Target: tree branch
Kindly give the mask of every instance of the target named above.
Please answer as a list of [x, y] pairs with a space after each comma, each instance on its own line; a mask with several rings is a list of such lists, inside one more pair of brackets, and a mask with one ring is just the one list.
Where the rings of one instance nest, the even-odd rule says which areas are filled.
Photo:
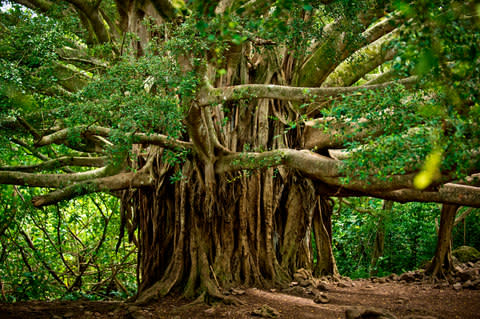
[[67, 174], [41, 174], [27, 173], [15, 171], [0, 171], [0, 184], [21, 185], [35, 187], [50, 187], [54, 188], [63, 187], [72, 183], [88, 180], [94, 178], [100, 178], [112, 174], [116, 169], [111, 166], [106, 166], [98, 169], [75, 173]]
[[338, 65], [335, 70], [331, 73], [329, 75], [321, 85], [325, 87], [340, 86], [350, 86], [355, 83], [366, 74], [370, 72], [380, 65], [389, 60], [393, 59], [396, 53], [396, 49], [392, 48], [389, 48], [393, 39], [398, 34], [397, 30], [356, 51], [348, 60], [347, 60]]
[[29, 8], [33, 10], [37, 10], [44, 13], [50, 10], [53, 4], [51, 1], [41, 0], [14, 0], [14, 2], [15, 2]]
[[[221, 157], [216, 163], [215, 169], [218, 174], [239, 170], [258, 169], [275, 166], [285, 165], [300, 172], [313, 179], [321, 181], [331, 186], [337, 186], [355, 192], [363, 196], [371, 196], [398, 201], [412, 201], [456, 203], [469, 206], [480, 205], [480, 188], [464, 185], [448, 183], [442, 186], [437, 190], [430, 190], [422, 191], [414, 189], [413, 180], [417, 173], [413, 172], [402, 175], [393, 175], [382, 178], [371, 176], [362, 179], [354, 177], [349, 178], [347, 183], [343, 180], [344, 174], [343, 161], [336, 160], [305, 150], [280, 149], [261, 153], [239, 153]], [[453, 175], [443, 175], [441, 180], [445, 182], [453, 179]]]
[[[358, 20], [354, 22], [344, 18], [334, 22], [325, 28], [326, 36], [321, 38], [317, 47], [314, 51], [301, 67], [293, 82], [300, 86], [320, 86], [331, 72], [342, 62], [352, 54], [363, 46], [372, 42], [391, 31], [401, 22], [395, 17], [385, 19], [366, 30], [365, 29], [377, 14], [378, 8], [372, 8], [367, 12], [363, 12], [359, 15]], [[347, 35], [345, 30], [352, 32]]]
[[329, 158], [307, 150], [281, 149], [260, 153], [240, 153], [224, 156], [216, 162], [216, 173], [224, 173], [230, 171], [254, 169], [283, 165], [301, 172], [311, 178], [322, 181], [330, 185], [341, 186], [353, 190], [362, 192], [380, 190], [391, 190], [407, 188], [413, 188], [413, 180], [415, 173], [400, 175], [393, 175], [384, 180], [376, 177], [367, 177], [364, 179], [350, 178], [346, 184], [342, 180], [344, 176], [343, 171], [343, 162]]
[[[51, 144], [63, 144], [73, 132], [78, 132], [82, 135], [98, 136], [107, 137], [112, 133], [112, 129], [98, 126], [79, 126], [81, 127], [63, 129], [49, 135], [44, 136], [35, 144], [38, 146], [43, 146]], [[157, 134], [152, 134], [148, 135], [143, 133], [126, 133], [125, 137], [133, 137], [133, 144], [147, 144], [156, 145], [167, 148], [192, 149], [192, 143], [173, 139], [165, 135]]]
[[413, 201], [420, 202], [434, 202], [460, 205], [465, 206], [480, 207], [480, 188], [471, 186], [449, 183], [439, 187], [438, 191], [423, 191], [412, 189], [402, 189], [389, 192], [372, 192], [371, 195], [375, 197], [382, 198], [404, 203]]
[[351, 93], [362, 90], [372, 90], [384, 88], [396, 84], [410, 85], [416, 82], [417, 78], [413, 76], [408, 78], [397, 81], [388, 82], [375, 85], [351, 87], [324, 87], [316, 88], [298, 87], [264, 84], [249, 84], [232, 86], [217, 88], [205, 88], [199, 95], [199, 106], [205, 106], [222, 103], [235, 100], [267, 98], [280, 100], [304, 102], [305, 101], [319, 101], [328, 97]]
[[[303, 144], [306, 149], [311, 149], [315, 148], [319, 149], [328, 148], [343, 148], [347, 142], [354, 141], [361, 141], [369, 137], [373, 137], [377, 136], [383, 132], [383, 128], [373, 125], [369, 127], [365, 126], [360, 129], [359, 124], [364, 124], [368, 121], [365, 119], [360, 119], [358, 123], [351, 123], [337, 122], [333, 117], [325, 117], [305, 122], [305, 128], [302, 136]], [[326, 132], [322, 125], [324, 123], [328, 123], [328, 129]]]
[[33, 165], [17, 166], [0, 167], [0, 171], [9, 171], [28, 172], [32, 172], [46, 170], [55, 169], [66, 166], [72, 166], [95, 167], [101, 167], [105, 166], [106, 161], [107, 157], [79, 157], [66, 156], [55, 159], [49, 160], [42, 163]]
[[152, 180], [149, 174], [129, 172], [127, 173], [120, 173], [116, 175], [86, 181], [79, 183], [57, 190], [45, 195], [37, 196], [32, 199], [32, 202], [35, 207], [40, 207], [57, 203], [58, 202], [80, 196], [96, 192], [106, 192], [131, 188], [144, 187], [152, 185]]

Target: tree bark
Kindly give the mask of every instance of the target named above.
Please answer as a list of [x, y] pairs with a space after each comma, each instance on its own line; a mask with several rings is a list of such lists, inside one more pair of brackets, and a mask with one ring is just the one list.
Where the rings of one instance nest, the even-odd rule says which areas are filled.
[[452, 257], [451, 253], [452, 245], [452, 231], [455, 219], [456, 213], [459, 207], [458, 205], [443, 204], [442, 206], [440, 226], [435, 254], [429, 266], [425, 271], [433, 277], [443, 277], [453, 269]]

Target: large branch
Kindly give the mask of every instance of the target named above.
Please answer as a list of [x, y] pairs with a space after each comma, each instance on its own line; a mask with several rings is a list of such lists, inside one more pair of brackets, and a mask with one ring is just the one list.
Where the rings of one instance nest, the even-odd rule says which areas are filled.
[[144, 187], [152, 185], [152, 180], [149, 174], [142, 173], [128, 172], [106, 177], [90, 180], [79, 183], [57, 190], [45, 195], [33, 197], [32, 202], [34, 206], [39, 207], [54, 204], [61, 201], [96, 192], [108, 192], [125, 189], [132, 188]]
[[55, 188], [67, 186], [73, 183], [106, 176], [116, 172], [117, 169], [107, 166], [98, 169], [75, 173], [67, 174], [42, 174], [28, 173], [16, 171], [0, 171], [0, 184], [18, 185], [36, 187], [50, 187]]
[[319, 101], [329, 97], [340, 96], [338, 95], [351, 93], [362, 90], [373, 90], [385, 88], [395, 84], [409, 85], [415, 83], [417, 79], [416, 77], [411, 77], [400, 80], [374, 85], [351, 87], [297, 87], [266, 84], [249, 84], [215, 88], [210, 88], [206, 87], [199, 95], [199, 106], [205, 106], [222, 103], [234, 100], [267, 98], [290, 101], [296, 101], [300, 102], [307, 101]]
[[[283, 165], [296, 170], [313, 179], [324, 182], [329, 185], [339, 187], [356, 192], [360, 194], [401, 201], [421, 201], [440, 202], [447, 201], [451, 203], [459, 202], [463, 205], [473, 206], [480, 205], [480, 188], [464, 185], [447, 183], [438, 190], [430, 191], [421, 191], [414, 188], [413, 180], [417, 172], [412, 172], [402, 175], [392, 175], [381, 178], [374, 176], [370, 176], [363, 178], [352, 177], [348, 178], [348, 182], [344, 179], [345, 175], [344, 163], [306, 150], [280, 149], [261, 153], [239, 153], [222, 157], [216, 162], [216, 173], [222, 173]], [[442, 175], [441, 181], [445, 182], [454, 179], [454, 174]]]
[[396, 49], [392, 48], [392, 41], [398, 33], [395, 31], [362, 48], [356, 52], [347, 60], [341, 63], [325, 80], [321, 85], [325, 87], [340, 86], [349, 86], [355, 83], [366, 74], [370, 72], [380, 65], [389, 60], [393, 59], [396, 53]]
[[[359, 21], [350, 21], [345, 18], [328, 25], [325, 29], [326, 36], [321, 39], [318, 46], [301, 67], [294, 80], [295, 84], [301, 86], [320, 86], [331, 72], [343, 61], [356, 51], [365, 45], [373, 42], [382, 36], [392, 31], [401, 21], [396, 17], [391, 17], [382, 20], [366, 30], [365, 29], [372, 21], [376, 8], [372, 8], [371, 12], [362, 13]], [[349, 34], [346, 30], [349, 30]]]
[[103, 18], [98, 6], [93, 5], [90, 1], [76, 0], [66, 0], [70, 3], [79, 11], [79, 15], [83, 15], [83, 17], [87, 19], [89, 25], [84, 26], [88, 29], [94, 32], [95, 36], [99, 43], [105, 43], [109, 42], [111, 38], [110, 32], [115, 30], [109, 30], [109, 26]]
[[413, 188], [413, 180], [416, 174], [412, 173], [401, 175], [392, 175], [387, 178], [379, 178], [374, 176], [370, 176], [363, 179], [353, 177], [348, 179], [348, 185], [343, 180], [345, 176], [344, 172], [344, 162], [323, 156], [307, 150], [281, 149], [259, 153], [239, 153], [222, 157], [216, 163], [216, 173], [223, 173], [233, 171], [264, 168], [265, 167], [284, 165], [301, 172], [310, 178], [322, 181], [330, 185], [341, 186], [352, 190], [365, 192], [366, 191], [393, 190], [407, 188]]
[[43, 0], [16, 0], [13, 2], [15, 2], [29, 8], [33, 10], [37, 10], [44, 13], [48, 11], [52, 8], [53, 4], [51, 1]]
[[[383, 132], [383, 128], [379, 126], [373, 125], [367, 126], [368, 122], [366, 119], [360, 119], [358, 123], [339, 122], [335, 118], [329, 117], [306, 121], [304, 131], [302, 138], [304, 148], [309, 149], [318, 148], [316, 149], [331, 148], [344, 148], [347, 142], [356, 141], [361, 141], [367, 138], [377, 136]], [[328, 123], [328, 130], [325, 130], [324, 125]]]
[[106, 157], [81, 157], [66, 156], [58, 158], [49, 160], [42, 163], [31, 165], [18, 166], [0, 167], [0, 171], [11, 171], [28, 172], [32, 172], [46, 170], [55, 169], [67, 166], [72, 166], [95, 167], [101, 167], [105, 166], [106, 162]]
[[464, 206], [480, 207], [480, 187], [470, 186], [450, 183], [446, 183], [437, 190], [427, 191], [423, 190], [423, 191], [412, 189], [403, 189], [387, 192], [372, 192], [371, 195], [377, 197], [392, 200], [399, 202], [436, 202], [441, 203], [456, 204]]
[[[35, 144], [38, 146], [43, 146], [53, 144], [62, 144], [66, 142], [71, 134], [75, 132], [88, 136], [98, 136], [107, 137], [112, 133], [112, 129], [98, 126], [82, 126], [80, 127], [63, 129], [49, 135], [44, 136]], [[192, 144], [188, 142], [176, 140], [165, 135], [157, 134], [131, 133], [126, 133], [125, 137], [132, 137], [134, 144], [148, 144], [155, 145], [167, 148], [173, 148], [188, 149], [192, 148]]]

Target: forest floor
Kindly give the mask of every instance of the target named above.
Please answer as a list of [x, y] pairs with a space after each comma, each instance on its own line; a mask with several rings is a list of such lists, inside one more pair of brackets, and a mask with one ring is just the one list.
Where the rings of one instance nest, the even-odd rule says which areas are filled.
[[[186, 301], [172, 297], [164, 298], [157, 302], [143, 307], [121, 302], [63, 301], [45, 302], [37, 301], [0, 304], [0, 318], [25, 318], [29, 319], [46, 318], [58, 319], [63, 318], [98, 318], [102, 319], [113, 318], [131, 318], [135, 319], [158, 318], [262, 318], [253, 314], [266, 305], [274, 309], [272, 317], [287, 318], [318, 318], [331, 319], [346, 318], [346, 311], [354, 307], [363, 307], [364, 310], [371, 307], [390, 313], [392, 317], [369, 316], [368, 318], [427, 318], [449, 319], [464, 318], [469, 319], [480, 318], [480, 290], [455, 289], [447, 284], [432, 284], [428, 282], [415, 282], [409, 283], [397, 281], [387, 282], [373, 282], [369, 280], [347, 281], [348, 284], [331, 284], [323, 294], [328, 297], [328, 303], [318, 304], [313, 301], [314, 296], [301, 291], [300, 286], [294, 287], [287, 293], [274, 290], [248, 289], [238, 289], [233, 292], [243, 304], [239, 306], [220, 304], [213, 306], [203, 304], [181, 307]], [[351, 316], [349, 318], [367, 318]]]

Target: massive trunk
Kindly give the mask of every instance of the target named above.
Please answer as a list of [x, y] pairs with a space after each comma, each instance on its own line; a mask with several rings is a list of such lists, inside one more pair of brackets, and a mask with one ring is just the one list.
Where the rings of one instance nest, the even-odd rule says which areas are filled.
[[[226, 105], [203, 109], [192, 106], [187, 117], [187, 130], [196, 148], [184, 163], [175, 167], [165, 164], [161, 149], [152, 150], [138, 166], [151, 165], [152, 175], [156, 181], [152, 190], [137, 190], [128, 203], [138, 227], [139, 245], [139, 303], [174, 291], [190, 298], [200, 296], [222, 298], [221, 292], [229, 288], [241, 286], [272, 287], [287, 284], [296, 270], [300, 268], [313, 269], [317, 275], [337, 274], [331, 246], [331, 219], [332, 206], [328, 198], [319, 194], [314, 182], [294, 170], [283, 167], [270, 167], [267, 162], [258, 169], [216, 175], [212, 168], [219, 155], [230, 152], [277, 149], [282, 147], [301, 148], [301, 126], [285, 131], [286, 122], [298, 123], [297, 115], [286, 102], [265, 99], [226, 103]], [[255, 72], [248, 72], [244, 48], [233, 46], [227, 54], [227, 74], [215, 80], [215, 87], [249, 83], [285, 83], [285, 76], [292, 72], [290, 63], [280, 63], [273, 52], [260, 61]], [[181, 172], [182, 178], [172, 183], [171, 177]], [[286, 54], [283, 61], [292, 59]]]
[[[201, 171], [194, 160], [188, 160], [181, 169], [184, 178], [172, 184], [163, 174], [154, 189], [138, 191], [131, 199], [132, 208], [138, 228], [140, 284], [139, 289], [139, 303], [172, 292], [178, 292], [189, 298], [201, 295], [222, 299], [221, 292], [232, 287], [245, 286], [270, 287], [287, 284], [294, 272], [300, 267], [314, 269], [320, 275], [333, 274], [336, 270], [331, 248], [331, 228], [329, 220], [332, 207], [328, 199], [318, 195], [310, 180], [296, 176], [295, 172], [274, 175], [273, 168], [262, 172], [243, 172], [236, 175], [216, 176], [215, 188], [206, 188]], [[317, 264], [313, 262], [312, 237], [316, 244]], [[165, 165], [160, 163], [155, 169], [155, 173], [161, 172]], [[216, 199], [211, 205], [207, 204], [209, 195]], [[176, 169], [168, 168], [167, 175]]]

